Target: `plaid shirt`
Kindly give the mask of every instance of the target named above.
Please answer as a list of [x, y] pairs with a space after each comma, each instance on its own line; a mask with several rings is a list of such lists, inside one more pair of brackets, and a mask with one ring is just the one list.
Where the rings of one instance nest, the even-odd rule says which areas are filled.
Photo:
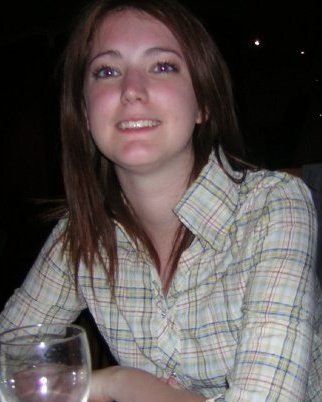
[[81, 310], [88, 307], [116, 359], [120, 364], [144, 369], [160, 377], [174, 376], [181, 385], [215, 400], [236, 401], [322, 401], [321, 380], [321, 336], [318, 332], [317, 305], [319, 290], [313, 268], [316, 236], [316, 216], [309, 192], [301, 180], [282, 173], [265, 171], [249, 172], [244, 182], [238, 184], [228, 179], [212, 154], [209, 162], [175, 208], [175, 213], [195, 236], [191, 245], [182, 255], [168, 294], [164, 295], [157, 271], [144, 251], [137, 249], [121, 226], [117, 225], [119, 268], [115, 289], [115, 300], [112, 300], [106, 274], [102, 267], [95, 266], [94, 293], [86, 267], [80, 266], [78, 293], [75, 287], [74, 277], [58, 242], [47, 256], [46, 251], [66, 223], [62, 220], [54, 230], [22, 286], [7, 303], [0, 320], [1, 329], [33, 322], [74, 321]]

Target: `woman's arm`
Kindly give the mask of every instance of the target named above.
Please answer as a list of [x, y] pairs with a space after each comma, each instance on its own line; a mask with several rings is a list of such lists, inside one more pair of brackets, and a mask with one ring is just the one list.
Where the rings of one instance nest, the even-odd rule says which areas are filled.
[[225, 395], [226, 401], [268, 401], [287, 400], [299, 402], [304, 401], [311, 362], [311, 356], [314, 322], [316, 277], [314, 275], [314, 262], [316, 235], [316, 220], [313, 205], [304, 186], [294, 180], [289, 183], [278, 185], [268, 190], [262, 214], [251, 240], [252, 244], [253, 265], [248, 276], [246, 289], [241, 308], [243, 316], [242, 327], [238, 335], [238, 345], [233, 369], [227, 378], [229, 387]]
[[120, 402], [202, 402], [206, 399], [199, 395], [169, 385], [165, 382], [159, 379], [153, 375], [139, 369], [115, 366], [100, 370], [94, 371], [92, 376], [90, 389], [89, 402], [111, 402], [115, 401]]
[[82, 295], [77, 291], [71, 269], [65, 256], [61, 249], [62, 245], [61, 241], [57, 240], [61, 233], [63, 222], [59, 222], [53, 230], [46, 241], [33, 265], [20, 288], [16, 290], [6, 304], [0, 315], [0, 332], [15, 327], [46, 322], [73, 322], [83, 309], [87, 307]]

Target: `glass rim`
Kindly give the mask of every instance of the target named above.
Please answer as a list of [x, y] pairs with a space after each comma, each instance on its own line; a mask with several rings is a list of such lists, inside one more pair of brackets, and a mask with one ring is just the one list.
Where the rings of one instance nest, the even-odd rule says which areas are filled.
[[[57, 339], [55, 342], [54, 338], [52, 343], [58, 343], [63, 341], [65, 342], [74, 338], [78, 336], [86, 333], [85, 329], [81, 326], [77, 324], [63, 323], [42, 323], [40, 324], [33, 324], [11, 328], [0, 333], [0, 345], [26, 346], [26, 344], [21, 341], [22, 336], [15, 338], [3, 339], [8, 335], [16, 333], [18, 331], [27, 331], [32, 329], [43, 328], [48, 328], [48, 329], [56, 327], [66, 328], [70, 328], [78, 331], [79, 332], [70, 334], [62, 339]], [[30, 342], [29, 345], [33, 344], [37, 344], [41, 342], [39, 339], [38, 341]], [[25, 335], [37, 336], [36, 332], [35, 334], [30, 333]], [[46, 332], [38, 335], [46, 336]]]

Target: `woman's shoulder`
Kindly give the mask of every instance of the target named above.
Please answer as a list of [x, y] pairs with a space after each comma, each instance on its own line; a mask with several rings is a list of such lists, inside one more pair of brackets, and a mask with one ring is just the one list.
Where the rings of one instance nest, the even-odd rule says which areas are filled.
[[257, 226], [263, 228], [268, 228], [275, 224], [282, 225], [283, 223], [291, 228], [294, 224], [313, 229], [316, 225], [316, 212], [310, 191], [302, 179], [284, 172], [262, 169], [260, 170], [248, 171], [243, 181], [237, 186], [238, 200], [235, 216], [236, 225], [242, 227], [250, 227]]
[[224, 188], [227, 195], [229, 194], [229, 198], [234, 198], [236, 202], [240, 205], [245, 202], [249, 202], [256, 199], [259, 202], [264, 202], [269, 199], [274, 199], [278, 200], [287, 199], [299, 199], [312, 204], [312, 195], [310, 190], [298, 173], [294, 174], [287, 171], [279, 170], [271, 170], [263, 168], [249, 168], [243, 173], [238, 171], [234, 171], [228, 163], [224, 155], [220, 157], [222, 165], [221, 167], [216, 157], [213, 153], [210, 158], [210, 163], [206, 166], [205, 173], [205, 177], [208, 178], [207, 187]]
[[277, 170], [259, 169], [261, 170], [248, 171], [243, 182], [241, 184], [241, 193], [248, 197], [249, 197], [259, 200], [273, 200], [274, 198], [278, 201], [287, 200], [285, 199], [301, 200], [309, 204], [313, 204], [311, 192], [303, 180], [299, 177], [287, 172]]
[[47, 258], [64, 254], [63, 250], [66, 251], [64, 245], [66, 245], [65, 238], [68, 222], [67, 218], [63, 218], [55, 222], [54, 221], [45, 236], [44, 242], [40, 250], [40, 255]]

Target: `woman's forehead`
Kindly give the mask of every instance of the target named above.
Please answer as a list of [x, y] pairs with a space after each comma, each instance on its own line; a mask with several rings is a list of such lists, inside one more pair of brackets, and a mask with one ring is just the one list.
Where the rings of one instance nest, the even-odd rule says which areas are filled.
[[142, 43], [147, 47], [166, 46], [170, 46], [181, 53], [181, 48], [179, 42], [168, 27], [162, 22], [153, 16], [143, 11], [131, 8], [127, 8], [123, 10], [114, 11], [103, 18], [94, 35], [91, 45], [91, 52], [97, 52], [106, 47], [131, 47], [134, 49]]

